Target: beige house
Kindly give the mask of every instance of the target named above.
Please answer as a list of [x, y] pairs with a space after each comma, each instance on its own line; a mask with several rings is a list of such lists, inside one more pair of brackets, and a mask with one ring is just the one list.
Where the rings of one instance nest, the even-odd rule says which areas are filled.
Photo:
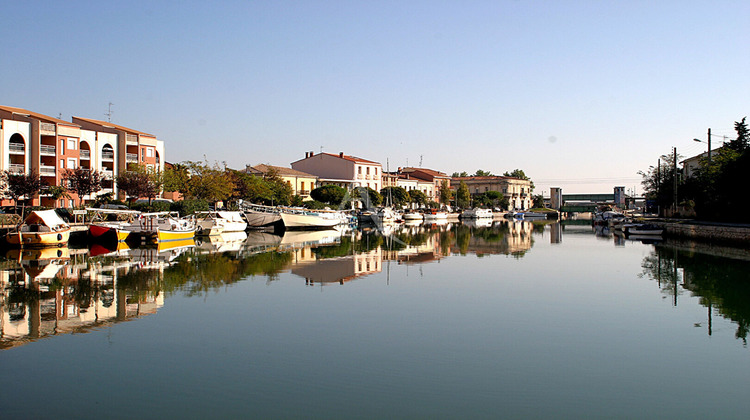
[[337, 185], [350, 190], [357, 187], [367, 187], [379, 192], [382, 188], [382, 167], [380, 163], [341, 153], [337, 154], [306, 152], [305, 158], [292, 163], [291, 165], [293, 169], [317, 176], [319, 185]]
[[471, 195], [476, 195], [491, 191], [497, 191], [501, 193], [508, 199], [509, 205], [509, 209], [526, 209], [531, 208], [532, 203], [531, 190], [531, 181], [512, 177], [498, 176], [472, 176], [468, 177], [459, 177], [453, 178], [452, 186], [454, 190], [459, 186], [462, 181], [466, 184]]
[[406, 167], [408, 168], [399, 168], [400, 177], [407, 180], [417, 179], [417, 184], [416, 188], [424, 193], [431, 200], [439, 203], [440, 197], [440, 189], [444, 181], [450, 189], [451, 185], [451, 177], [441, 172], [430, 169], [424, 168]]
[[245, 170], [246, 173], [258, 176], [266, 176], [270, 170], [275, 170], [278, 175], [292, 188], [292, 194], [301, 196], [306, 201], [311, 199], [310, 192], [317, 187], [318, 177], [314, 175], [294, 169], [263, 164], [252, 166], [248, 165]]

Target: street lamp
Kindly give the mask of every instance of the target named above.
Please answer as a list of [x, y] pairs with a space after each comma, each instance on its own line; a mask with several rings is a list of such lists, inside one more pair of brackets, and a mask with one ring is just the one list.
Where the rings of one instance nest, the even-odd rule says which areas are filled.
[[696, 138], [693, 139], [694, 141], [703, 143], [707, 143], [708, 149], [708, 160], [711, 161], [711, 130], [709, 127], [707, 134], [707, 142], [704, 141]]

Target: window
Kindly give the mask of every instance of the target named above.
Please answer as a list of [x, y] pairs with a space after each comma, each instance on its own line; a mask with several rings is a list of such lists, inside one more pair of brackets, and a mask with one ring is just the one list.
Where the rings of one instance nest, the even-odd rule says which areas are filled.
[[358, 167], [358, 174], [360, 174], [361, 176], [362, 172], [362, 167], [360, 167], [362, 166]]
[[66, 168], [65, 167], [65, 161], [64, 159], [60, 159], [59, 162], [59, 167], [62, 169]]
[[374, 168], [374, 175], [377, 175], [378, 173], [378, 169], [376, 168]]
[[145, 148], [141, 148], [141, 161], [145, 161]]
[[65, 154], [65, 141], [66, 140], [62, 139], [60, 141], [60, 152], [61, 154]]
[[370, 173], [370, 169], [368, 166], [366, 169], [366, 174], [369, 175]]
[[70, 169], [75, 169], [76, 167], [76, 159], [70, 158], [67, 162], [67, 168]]
[[153, 157], [154, 155], [154, 149], [152, 148], [147, 148], [146, 151], [146, 156], [149, 157]]
[[67, 143], [69, 151], [70, 150], [75, 150], [77, 149], [76, 144], [76, 140], [74, 139], [68, 139]]

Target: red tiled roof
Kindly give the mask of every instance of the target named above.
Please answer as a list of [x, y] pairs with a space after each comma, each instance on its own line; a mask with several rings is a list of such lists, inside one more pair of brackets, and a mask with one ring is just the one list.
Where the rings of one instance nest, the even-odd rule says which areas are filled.
[[20, 108], [0, 105], [0, 110], [2, 110], [10, 113], [14, 113], [30, 117], [48, 122], [70, 126], [76, 127], [80, 127], [79, 125], [56, 118], [35, 112]]
[[112, 128], [117, 129], [131, 133], [143, 135], [152, 137], [156, 137], [155, 135], [143, 132], [122, 126], [108, 122], [92, 119], [80, 117], [74, 117], [74, 118], [96, 125], [98, 125], [104, 128]]
[[309, 158], [313, 158], [317, 156], [323, 155], [327, 155], [327, 156], [339, 158], [358, 163], [380, 165], [380, 163], [378, 162], [371, 161], [357, 157], [349, 155], [335, 154], [323, 152], [322, 153], [314, 154], [313, 156], [309, 156], [292, 163], [295, 163]]
[[408, 168], [402, 168], [402, 172], [420, 172], [430, 176], [437, 177], [448, 177], [448, 175], [444, 173], [430, 169], [424, 168], [406, 167]]
[[279, 175], [294, 176], [300, 176], [313, 178], [317, 178], [317, 176], [297, 170], [290, 168], [276, 166], [263, 164], [260, 164], [247, 168], [256, 172], [266, 174], [270, 168], [275, 169]]

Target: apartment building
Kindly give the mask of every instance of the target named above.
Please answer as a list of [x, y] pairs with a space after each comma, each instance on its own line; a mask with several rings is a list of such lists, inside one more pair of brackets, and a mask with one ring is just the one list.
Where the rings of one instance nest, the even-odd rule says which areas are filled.
[[[164, 144], [154, 136], [107, 122], [73, 116], [73, 123], [24, 109], [0, 105], [0, 149], [2, 153], [0, 169], [22, 174], [38, 173], [42, 181], [49, 185], [61, 185], [66, 170], [80, 167], [100, 171], [104, 176], [103, 189], [97, 194], [112, 193], [117, 196], [118, 192], [114, 179], [120, 171], [126, 169], [128, 163], [142, 163], [155, 169], [163, 170]], [[72, 207], [84, 200], [94, 200], [94, 196], [79, 197], [71, 193], [71, 198], [56, 201], [42, 191], [39, 197], [32, 200], [29, 204], [53, 207]], [[12, 204], [5, 199], [4, 205]]]
[[382, 164], [342, 153], [337, 154], [306, 152], [305, 158], [292, 163], [291, 168], [317, 176], [319, 185], [337, 185], [351, 190], [356, 187], [367, 187], [379, 192], [382, 188]]

